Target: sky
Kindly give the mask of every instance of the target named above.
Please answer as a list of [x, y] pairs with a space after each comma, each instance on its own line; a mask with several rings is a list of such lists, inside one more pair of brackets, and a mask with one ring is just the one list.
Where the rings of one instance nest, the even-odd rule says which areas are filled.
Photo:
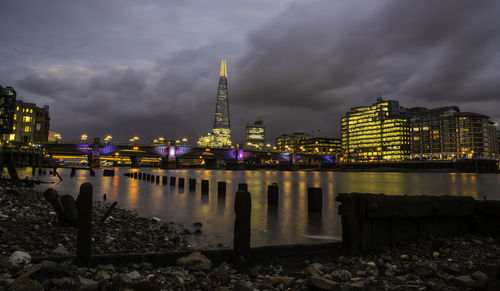
[[399, 100], [401, 106], [430, 108], [453, 105], [459, 106], [461, 110], [489, 115], [495, 123], [500, 123], [500, 1], [439, 0], [435, 1], [383, 0], [238, 1], [196, 0], [169, 1], [101, 0], [78, 1], [64, 0], [37, 1], [1, 0], [0, 5], [0, 85], [14, 87], [19, 100], [50, 106], [51, 130], [61, 133], [64, 141], [77, 141], [82, 134], [103, 139], [108, 134], [116, 141], [126, 141], [136, 135], [145, 143], [159, 136], [169, 139], [187, 138], [194, 143], [200, 135], [210, 131], [213, 125], [220, 61], [227, 58], [230, 115], [233, 142], [243, 143], [246, 124], [262, 118], [266, 127], [266, 140], [271, 141], [281, 134], [301, 131], [320, 136], [339, 137], [340, 119], [350, 108], [374, 103], [379, 92], [384, 99]]

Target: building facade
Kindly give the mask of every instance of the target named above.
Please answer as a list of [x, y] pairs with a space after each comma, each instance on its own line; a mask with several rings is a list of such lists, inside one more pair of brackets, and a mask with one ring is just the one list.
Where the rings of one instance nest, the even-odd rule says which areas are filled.
[[367, 162], [400, 161], [410, 158], [410, 138], [408, 121], [405, 116], [405, 112], [401, 112], [398, 101], [390, 100], [386, 101], [379, 97], [376, 103], [369, 106], [363, 106], [352, 108], [341, 120], [343, 162]]
[[246, 140], [245, 147], [249, 149], [255, 150], [264, 149], [265, 145], [265, 127], [263, 124], [262, 120], [258, 120], [251, 124], [247, 124], [246, 127]]
[[335, 156], [338, 161], [341, 155], [342, 144], [341, 146], [341, 139], [337, 138], [317, 137], [313, 137], [315, 138], [303, 139], [299, 141], [299, 152], [301, 153], [315, 155], [328, 155]]
[[12, 133], [14, 124], [14, 118], [16, 103], [16, 91], [11, 87], [5, 87], [5, 88], [0, 85], [0, 135], [4, 141], [3, 135], [8, 135]]
[[294, 132], [296, 133], [288, 134], [284, 134], [279, 136], [276, 140], [276, 146], [278, 151], [285, 152], [299, 152], [300, 150], [300, 141], [309, 139], [309, 134], [302, 132]]
[[460, 112], [459, 108], [455, 106], [449, 106], [434, 109], [416, 108], [409, 109], [410, 114], [409, 117], [412, 140], [411, 147], [411, 159], [424, 160], [451, 160], [459, 158], [492, 158], [498, 156], [497, 151], [496, 127], [489, 117], [481, 114], [466, 112]]
[[219, 82], [217, 94], [216, 107], [212, 132], [205, 135], [201, 136], [198, 142], [198, 146], [214, 147], [219, 148], [232, 147], [231, 137], [228, 95], [227, 78], [227, 71], [226, 60], [222, 60], [220, 68]]
[[15, 107], [13, 131], [12, 133], [5, 137], [4, 141], [14, 145], [33, 145], [42, 143], [48, 141], [50, 124], [49, 107], [45, 106], [42, 108], [38, 107], [33, 103], [28, 103], [18, 100]]

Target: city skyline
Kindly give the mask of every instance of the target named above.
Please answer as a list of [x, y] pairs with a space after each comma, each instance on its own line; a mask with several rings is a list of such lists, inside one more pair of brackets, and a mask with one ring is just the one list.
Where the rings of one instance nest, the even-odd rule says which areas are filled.
[[379, 91], [387, 98], [399, 100], [408, 107], [421, 106], [432, 108], [457, 104], [462, 110], [488, 115], [496, 123], [500, 122], [498, 84], [500, 58], [496, 52], [500, 44], [500, 38], [494, 29], [500, 24], [494, 12], [500, 5], [494, 1], [471, 3], [463, 1], [441, 1], [433, 3], [399, 3], [395, 1], [370, 2], [364, 1], [341, 2], [317, 1], [312, 4], [289, 1], [274, 3], [263, 2], [265, 9], [251, 3], [225, 3], [227, 9], [198, 2], [170, 4], [156, 2], [123, 4], [90, 2], [77, 4], [55, 1], [52, 5], [3, 1], [0, 5], [0, 28], [4, 44], [0, 52], [3, 61], [0, 67], [0, 85], [14, 87], [20, 100], [40, 105], [49, 104], [51, 109], [51, 130], [61, 132], [64, 139], [75, 140], [84, 132], [90, 137], [111, 135], [119, 141], [138, 135], [145, 141], [160, 136], [176, 138], [186, 136], [193, 142], [209, 128], [213, 119], [213, 97], [215, 93], [216, 67], [222, 58], [227, 58], [231, 66], [231, 104], [232, 134], [236, 143], [244, 143], [245, 124], [260, 116], [264, 117], [269, 137], [273, 138], [285, 132], [319, 130], [323, 136], [340, 136], [340, 119], [351, 107], [372, 103]]

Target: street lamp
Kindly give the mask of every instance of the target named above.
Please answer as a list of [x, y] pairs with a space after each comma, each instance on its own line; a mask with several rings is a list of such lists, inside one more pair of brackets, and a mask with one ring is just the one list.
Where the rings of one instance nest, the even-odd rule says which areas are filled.
[[84, 141], [86, 141], [88, 137], [86, 134], [82, 134], [81, 136], [81, 140]]
[[107, 135], [104, 140], [105, 140], [106, 144], [107, 143], [112, 139], [112, 136], [111, 135]]

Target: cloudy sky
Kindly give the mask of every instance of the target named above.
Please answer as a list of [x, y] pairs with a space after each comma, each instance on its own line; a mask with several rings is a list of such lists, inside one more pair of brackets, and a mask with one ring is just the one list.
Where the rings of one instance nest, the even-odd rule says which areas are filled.
[[111, 134], [115, 140], [124, 141], [135, 135], [146, 141], [161, 136], [168, 138], [188, 137], [191, 141], [210, 130], [213, 123], [220, 59], [227, 58], [231, 125], [235, 142], [243, 142], [245, 125], [262, 116], [266, 127], [269, 140], [281, 134], [295, 131], [316, 132], [324, 136], [339, 136], [339, 119], [349, 108], [373, 103], [379, 90], [385, 98], [399, 100], [402, 105], [431, 107], [458, 105], [462, 110], [487, 114], [496, 122], [500, 122], [500, 1], [441, 0], [437, 1], [367, 1], [348, 0], [274, 1], [264, 0], [242, 1], [227, 0], [139, 1], [132, 0], [86, 1], [53, 0], [49, 1], [1, 0], [0, 5], [0, 85], [15, 87], [19, 100], [50, 105], [51, 130], [61, 132], [64, 140], [77, 140], [83, 132], [94, 138]]

